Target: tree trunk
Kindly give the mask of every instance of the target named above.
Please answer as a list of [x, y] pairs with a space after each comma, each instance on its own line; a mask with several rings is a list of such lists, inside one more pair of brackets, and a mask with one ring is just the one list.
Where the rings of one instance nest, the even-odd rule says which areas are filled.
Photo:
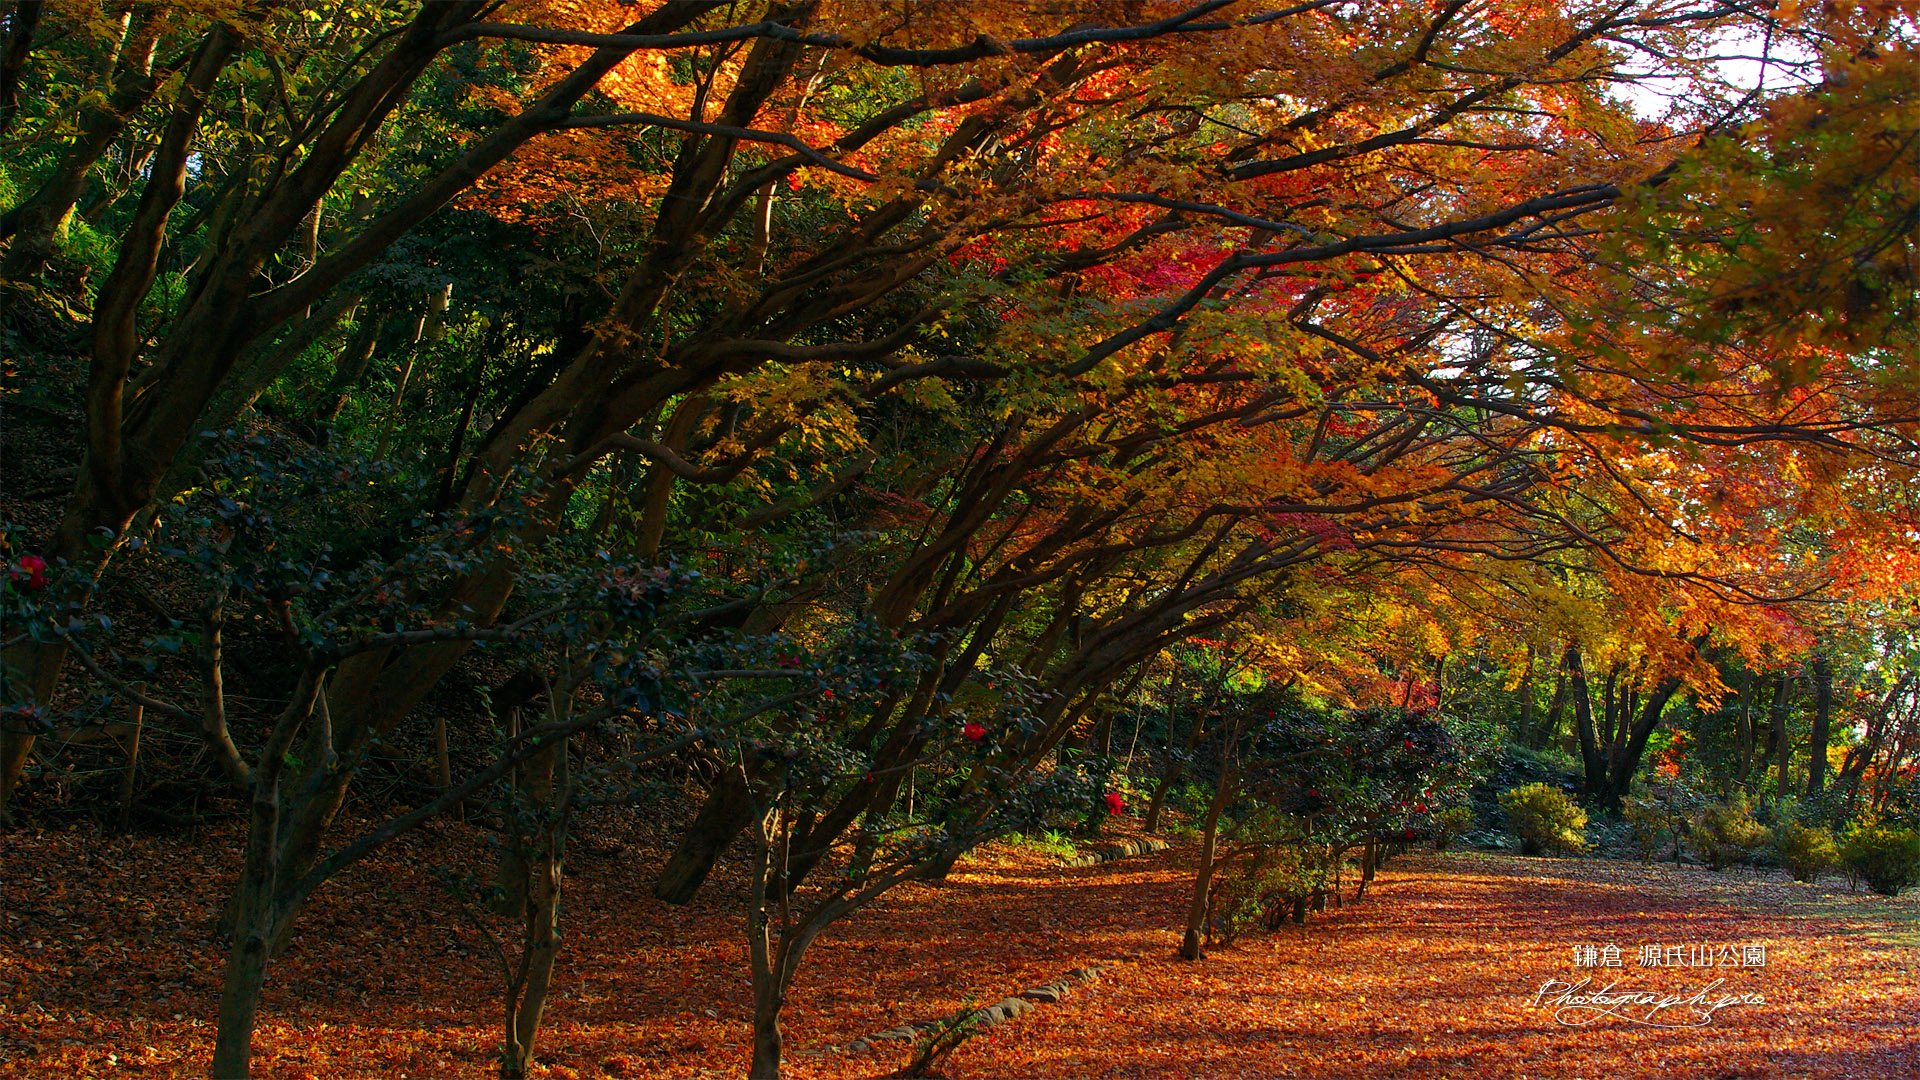
[[1597, 796], [1603, 792], [1606, 784], [1606, 762], [1600, 751], [1595, 729], [1587, 680], [1580, 651], [1576, 645], [1568, 649], [1565, 660], [1570, 680], [1570, 693], [1572, 698], [1585, 779], [1584, 792], [1589, 796]]
[[[77, 130], [50, 174], [35, 192], [0, 216], [0, 239], [13, 238], [0, 262], [0, 280], [23, 281], [37, 274], [50, 255], [63, 226], [86, 189], [91, 170], [160, 86], [160, 75], [152, 70], [153, 52], [164, 13], [156, 7], [142, 14], [141, 20], [107, 80], [97, 88], [101, 94], [78, 118]], [[12, 21], [18, 27], [23, 11]]]
[[1832, 670], [1830, 660], [1823, 654], [1817, 654], [1812, 660], [1811, 679], [1815, 702], [1809, 750], [1809, 776], [1806, 790], [1808, 798], [1817, 798], [1825, 788], [1829, 752], [1832, 697]]
[[1602, 715], [1598, 741], [1603, 753], [1612, 745], [1615, 735], [1619, 699], [1616, 694], [1619, 681], [1619, 669], [1617, 665], [1608, 671], [1602, 690]]
[[236, 941], [227, 963], [217, 1017], [216, 1042], [208, 1075], [215, 1080], [245, 1080], [250, 1074], [251, 1041], [268, 962], [269, 936], [255, 920], [255, 909], [270, 905], [270, 899], [244, 896], [241, 901], [243, 927], [236, 931]]
[[665, 865], [653, 887], [655, 897], [667, 903], [681, 905], [690, 902], [722, 853], [752, 823], [753, 801], [746, 787], [747, 781], [736, 769], [724, 769], [708, 797]]
[[[1608, 780], [1602, 806], [1609, 811], [1617, 811], [1640, 766], [1648, 740], [1657, 728], [1668, 703], [1681, 686], [1680, 678], [1671, 676], [1656, 684], [1640, 707], [1637, 719], [1629, 712], [1620, 718], [1626, 736], [1624, 744], [1612, 756]], [[1631, 722], [1631, 730], [1624, 728]]]
[[319, 401], [314, 405], [314, 416], [322, 421], [331, 422], [337, 418], [350, 393], [362, 378], [377, 347], [379, 336], [389, 319], [387, 315], [375, 315], [363, 309], [354, 333], [335, 360], [334, 373]]
[[1859, 782], [1868, 766], [1876, 757], [1891, 724], [1894, 708], [1916, 676], [1910, 671], [1904, 673], [1882, 698], [1879, 704], [1868, 718], [1865, 738], [1857, 745], [1850, 748], [1833, 786], [1848, 791], [1848, 813], [1857, 795]]
[[1560, 736], [1560, 727], [1567, 699], [1568, 677], [1564, 663], [1555, 672], [1555, 687], [1547, 716], [1534, 749], [1547, 749], [1555, 744]]
[[1783, 673], [1778, 677], [1771, 714], [1771, 747], [1776, 757], [1776, 801], [1783, 804], [1789, 795], [1789, 782], [1788, 773], [1791, 755], [1791, 747], [1788, 732], [1787, 721], [1791, 679], [1790, 675]]
[[564, 853], [572, 796], [567, 740], [561, 739], [527, 763], [548, 782], [530, 794], [530, 802], [542, 814], [542, 827], [537, 837], [535, 858], [521, 859], [519, 866], [531, 870], [531, 880], [522, 877], [519, 892], [524, 897], [525, 929], [521, 967], [507, 993], [501, 1073], [502, 1080], [522, 1080], [528, 1075], [561, 941], [558, 925], [564, 869]]
[[[1172, 753], [1171, 736], [1169, 732], [1170, 739], [1168, 760], [1157, 785], [1149, 800], [1143, 824], [1143, 831], [1149, 835], [1157, 832], [1164, 809], [1165, 801], [1172, 788], [1185, 773], [1185, 762]], [[1182, 747], [1182, 754], [1191, 753], [1198, 741], [1204, 728], [1205, 713], [1209, 710], [1204, 707], [1195, 707]]]
[[1222, 771], [1206, 816], [1193, 893], [1190, 904], [1184, 938], [1178, 954], [1183, 960], [1196, 961], [1203, 957], [1202, 938], [1210, 898], [1219, 818], [1232, 796], [1235, 785], [1234, 768], [1228, 755], [1223, 755]]
[[783, 996], [777, 987], [772, 986], [770, 977], [767, 986], [756, 985], [754, 991], [754, 1008], [751, 1059], [749, 1073], [750, 1080], [780, 1080], [784, 1038], [780, 1023]]
[[20, 0], [7, 18], [7, 33], [0, 47], [0, 135], [4, 135], [17, 115], [19, 78], [31, 51], [32, 39], [42, 8], [41, 0]]
[[[282, 879], [281, 837], [283, 822], [279, 777], [293, 731], [284, 715], [261, 755], [253, 785], [245, 857], [231, 906], [234, 921], [217, 1018], [216, 1041], [209, 1073], [215, 1080], [246, 1080], [250, 1071], [251, 1041], [273, 940], [277, 936], [278, 892]], [[288, 705], [289, 713], [298, 707], [298, 691], [295, 703]]]
[[1534, 679], [1535, 651], [1533, 646], [1529, 644], [1526, 664], [1520, 688], [1520, 714], [1517, 727], [1519, 738], [1524, 740], [1528, 746], [1537, 744], [1538, 734], [1535, 729], [1535, 694]]
[[430, 295], [426, 308], [422, 310], [412, 330], [410, 343], [405, 352], [393, 396], [374, 456], [381, 459], [386, 456], [404, 404], [414, 366], [421, 352], [423, 340], [431, 342], [440, 339], [439, 328], [450, 303], [452, 285], [450, 281], [440, 291]]
[[1738, 738], [1739, 759], [1735, 780], [1744, 787], [1751, 773], [1757, 742], [1752, 716], [1755, 687], [1754, 673], [1749, 670], [1744, 673], [1739, 710], [1734, 717]]
[[126, 750], [127, 759], [119, 794], [121, 810], [121, 824], [124, 829], [130, 818], [135, 795], [144, 713], [144, 707], [135, 703], [129, 708], [131, 731], [127, 737]]

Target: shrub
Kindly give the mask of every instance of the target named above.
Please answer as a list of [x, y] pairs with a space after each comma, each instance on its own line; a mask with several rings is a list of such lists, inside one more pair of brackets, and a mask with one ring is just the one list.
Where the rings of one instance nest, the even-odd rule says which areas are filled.
[[1654, 798], [1629, 797], [1622, 801], [1622, 817], [1631, 828], [1634, 838], [1639, 844], [1643, 861], [1652, 862], [1655, 850], [1670, 827], [1670, 813], [1668, 807]]
[[1920, 831], [1886, 825], [1861, 823], [1849, 828], [1838, 846], [1838, 857], [1850, 878], [1864, 881], [1873, 892], [1891, 897], [1920, 880]]
[[1811, 827], [1790, 820], [1775, 826], [1770, 835], [1770, 845], [1795, 881], [1809, 882], [1816, 880], [1820, 874], [1833, 867], [1838, 860], [1838, 854], [1832, 834], [1825, 828]]
[[1012, 833], [1005, 837], [1005, 842], [1010, 845], [1061, 858], [1071, 858], [1078, 854], [1078, 849], [1073, 841], [1057, 830], [1048, 830], [1043, 833]]
[[1476, 824], [1475, 815], [1469, 807], [1459, 806], [1442, 811], [1433, 817], [1435, 851], [1444, 851], [1456, 839], [1473, 829]]
[[1242, 933], [1258, 925], [1275, 930], [1299, 909], [1296, 905], [1326, 885], [1331, 875], [1326, 849], [1307, 842], [1284, 842], [1263, 846], [1223, 866], [1211, 897], [1207, 928], [1210, 944], [1229, 945]]
[[1710, 804], [1702, 809], [1689, 828], [1689, 842], [1702, 861], [1717, 871], [1749, 858], [1752, 852], [1768, 840], [1768, 830], [1753, 819], [1744, 797], [1728, 801]]
[[1538, 854], [1543, 850], [1570, 852], [1584, 849], [1587, 814], [1556, 787], [1543, 783], [1534, 783], [1510, 790], [1500, 797], [1500, 805], [1520, 839], [1522, 854]]

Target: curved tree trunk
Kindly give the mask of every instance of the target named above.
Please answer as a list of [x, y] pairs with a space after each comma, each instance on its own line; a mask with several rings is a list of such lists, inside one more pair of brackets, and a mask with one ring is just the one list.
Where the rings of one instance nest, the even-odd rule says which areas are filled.
[[725, 768], [662, 870], [653, 887], [653, 895], [664, 902], [680, 905], [691, 901], [721, 855], [752, 823], [754, 803], [747, 788], [748, 781], [738, 770]]
[[1184, 936], [1178, 954], [1181, 959], [1197, 962], [1204, 954], [1203, 937], [1213, 881], [1219, 820], [1225, 808], [1232, 799], [1237, 783], [1232, 755], [1237, 730], [1228, 737], [1224, 751], [1220, 777], [1206, 815], [1193, 892], [1191, 897]]

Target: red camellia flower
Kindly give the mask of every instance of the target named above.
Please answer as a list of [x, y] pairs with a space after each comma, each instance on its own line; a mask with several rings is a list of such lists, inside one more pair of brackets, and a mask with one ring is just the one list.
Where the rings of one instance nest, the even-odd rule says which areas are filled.
[[1105, 795], [1105, 801], [1110, 815], [1120, 815], [1124, 809], [1124, 798], [1119, 792], [1110, 792]]
[[978, 742], [986, 736], [986, 728], [977, 722], [969, 722], [962, 728], [962, 733], [967, 740]]
[[1427, 804], [1423, 802], [1416, 804], [1415, 809], [1416, 813], [1426, 813], [1428, 809]]
[[48, 582], [44, 572], [47, 565], [44, 559], [33, 555], [27, 555], [20, 558], [10, 573], [11, 580], [22, 583], [22, 588], [29, 591], [41, 589], [47, 586]]

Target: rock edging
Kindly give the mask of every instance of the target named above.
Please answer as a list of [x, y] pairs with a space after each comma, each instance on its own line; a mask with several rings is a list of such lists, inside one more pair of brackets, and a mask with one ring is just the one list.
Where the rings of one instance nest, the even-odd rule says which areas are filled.
[[[1068, 970], [1059, 980], [1026, 989], [984, 1008], [975, 1010], [970, 1017], [980, 1030], [989, 1029], [1007, 1021], [1019, 1018], [1034, 1010], [1037, 1005], [1057, 1003], [1069, 995], [1076, 986], [1091, 984], [1098, 981], [1102, 972], [1114, 965], [1107, 963], [1094, 963]], [[905, 1023], [854, 1041], [847, 1046], [850, 1052], [859, 1053], [867, 1051], [877, 1042], [909, 1042], [918, 1038], [923, 1032], [940, 1027], [949, 1021], [936, 1019]]]
[[1167, 841], [1153, 838], [1120, 841], [1116, 844], [1104, 845], [1086, 854], [1061, 861], [1060, 868], [1084, 868], [1119, 859], [1127, 856], [1168, 850], [1170, 845]]

